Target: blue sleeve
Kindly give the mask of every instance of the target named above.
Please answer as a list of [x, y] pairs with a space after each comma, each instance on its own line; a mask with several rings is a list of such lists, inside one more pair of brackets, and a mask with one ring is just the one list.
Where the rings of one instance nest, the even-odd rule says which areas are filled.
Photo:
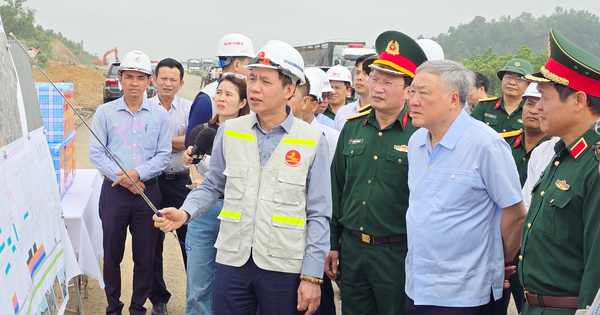
[[[115, 182], [120, 177], [114, 173], [121, 170], [111, 157], [106, 152], [100, 143], [96, 139], [95, 137], [90, 137], [89, 148], [89, 157], [90, 161], [97, 169], [101, 171], [102, 175], [106, 176]], [[92, 129], [94, 132], [105, 145], [108, 145], [108, 139], [106, 115], [105, 112], [106, 106], [99, 106], [93, 118]]]
[[319, 141], [315, 157], [308, 171], [306, 195], [307, 236], [304, 259], [302, 263], [302, 274], [319, 278], [323, 278], [324, 263], [330, 248], [329, 244], [330, 232], [330, 221], [332, 214], [331, 175], [329, 169], [330, 168], [328, 143], [323, 134]]
[[193, 102], [190, 109], [188, 125], [185, 136], [185, 141], [186, 147], [192, 145], [188, 139], [190, 131], [196, 126], [202, 124], [209, 122], [212, 117], [212, 102], [210, 96], [202, 92], [200, 92], [196, 97]]
[[505, 208], [513, 205], [523, 200], [518, 172], [509, 145], [502, 139], [496, 139], [484, 151], [480, 165], [480, 172], [487, 191], [491, 199], [501, 208]]
[[210, 166], [205, 178], [200, 185], [189, 193], [180, 209], [186, 211], [190, 216], [190, 221], [198, 215], [202, 215], [206, 210], [214, 204], [219, 197], [223, 195], [226, 180], [226, 176], [223, 174], [226, 166], [222, 148], [223, 146], [223, 132], [224, 128], [219, 128], [214, 140], [212, 153], [210, 161]]

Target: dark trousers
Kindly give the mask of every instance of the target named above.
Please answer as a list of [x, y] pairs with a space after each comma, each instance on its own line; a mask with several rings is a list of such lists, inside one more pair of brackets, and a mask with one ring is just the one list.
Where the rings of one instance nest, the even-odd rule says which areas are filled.
[[286, 273], [263, 270], [256, 266], [251, 256], [248, 261], [241, 267], [233, 267], [216, 263], [215, 268], [215, 276], [213, 284], [213, 314], [224, 315], [257, 315], [257, 309], [260, 308], [260, 315], [289, 315], [302, 314], [296, 311], [297, 303], [297, 291], [300, 283], [299, 274]]
[[320, 306], [314, 314], [317, 315], [336, 315], [336, 310], [334, 298], [335, 298], [331, 280], [330, 280], [326, 274], [323, 274], [323, 283], [321, 286], [321, 297]]
[[342, 314], [347, 315], [357, 315], [388, 314], [401, 315], [405, 314], [405, 307], [404, 303], [406, 297], [404, 288], [405, 280], [404, 264], [407, 251], [407, 243], [403, 242], [379, 244], [370, 244], [362, 242], [362, 240], [351, 234], [346, 229], [342, 232], [340, 253], [341, 277], [338, 283], [340, 287], [342, 302]]
[[[129, 312], [133, 315], [146, 315], [146, 310], [143, 306], [152, 288], [152, 269], [154, 252], [159, 231], [154, 225], [152, 218], [153, 212], [141, 196], [132, 194], [128, 189], [119, 186], [111, 187], [111, 183], [105, 180], [102, 187], [99, 204], [99, 211], [103, 229], [104, 271], [105, 290], [108, 302], [107, 313], [113, 312], [121, 313], [124, 305], [120, 300], [121, 290], [121, 275], [120, 264], [123, 258], [128, 226], [132, 237], [132, 248], [134, 265], [133, 284], [133, 290]], [[158, 186], [156, 183], [147, 185], [145, 193], [154, 205], [160, 205], [161, 198]]]
[[413, 300], [406, 296], [406, 315], [489, 315], [494, 314], [494, 302], [493, 295], [491, 295], [490, 300], [487, 304], [481, 306], [473, 307], [446, 307], [427, 305], [415, 305]]
[[[522, 308], [524, 299], [523, 292], [523, 288], [519, 281], [518, 274], [518, 268], [517, 273], [509, 277], [510, 288], [503, 291], [502, 298], [495, 303], [495, 315], [507, 315], [507, 309], [510, 303], [510, 297], [512, 293], [518, 313], [521, 313]], [[518, 258], [520, 251], [518, 252], [513, 262], [513, 265], [518, 267], [519, 262]]]
[[[173, 237], [163, 233], [159, 233], [154, 254], [153, 273], [153, 287], [148, 297], [153, 305], [159, 303], [168, 303], [171, 295], [166, 286], [163, 276], [163, 252], [164, 240], [166, 236]], [[185, 200], [190, 189], [184, 186], [191, 184], [191, 180], [189, 176], [175, 179], [167, 179], [162, 174], [158, 180], [158, 184], [162, 198], [160, 209], [168, 207], [180, 208]], [[175, 231], [180, 241], [185, 242], [187, 229], [187, 225], [184, 225]], [[184, 267], [187, 268], [187, 254], [184, 246], [180, 243], [180, 247], [183, 257]]]

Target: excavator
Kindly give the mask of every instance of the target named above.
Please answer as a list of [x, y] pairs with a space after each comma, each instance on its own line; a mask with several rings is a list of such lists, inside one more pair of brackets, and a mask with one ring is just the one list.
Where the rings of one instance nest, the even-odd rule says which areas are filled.
[[107, 56], [113, 52], [114, 52], [115, 56], [115, 62], [119, 62], [117, 46], [115, 48], [110, 50], [105, 53], [101, 61], [93, 61], [93, 64], [96, 65], [108, 65], [107, 60], [106, 61]]

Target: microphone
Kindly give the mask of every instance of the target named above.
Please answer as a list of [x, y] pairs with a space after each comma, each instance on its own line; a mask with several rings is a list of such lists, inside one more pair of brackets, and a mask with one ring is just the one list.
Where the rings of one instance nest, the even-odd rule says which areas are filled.
[[194, 146], [192, 150], [192, 157], [193, 159], [192, 164], [196, 164], [200, 162], [205, 153], [209, 155], [213, 152], [212, 151], [213, 142], [217, 132], [212, 128], [209, 127], [202, 130], [196, 137]]
[[186, 142], [185, 145], [187, 147], [194, 144], [197, 136], [200, 132], [200, 131], [204, 129], [204, 124], [198, 124], [191, 130], [185, 142]]

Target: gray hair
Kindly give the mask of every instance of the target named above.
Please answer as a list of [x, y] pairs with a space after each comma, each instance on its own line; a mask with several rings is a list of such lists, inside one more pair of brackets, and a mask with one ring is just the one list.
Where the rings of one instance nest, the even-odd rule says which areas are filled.
[[439, 80], [438, 85], [447, 93], [458, 92], [461, 105], [465, 103], [469, 95], [471, 89], [475, 84], [475, 74], [471, 71], [464, 68], [460, 63], [449, 60], [433, 60], [431, 61], [427, 61], [419, 66], [416, 71], [416, 73], [425, 72], [439, 76]]

